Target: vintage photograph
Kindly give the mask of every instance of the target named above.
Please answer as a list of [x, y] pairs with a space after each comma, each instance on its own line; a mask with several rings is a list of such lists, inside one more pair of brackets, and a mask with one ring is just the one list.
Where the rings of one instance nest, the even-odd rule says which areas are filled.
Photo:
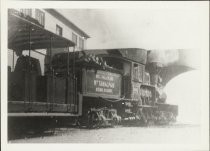
[[39, 8], [7, 8], [8, 21], [7, 62], [7, 135], [8, 144], [27, 143], [97, 143], [101, 144], [108, 143], [114, 144], [119, 143], [154, 144], [179, 144], [186, 145], [202, 143], [202, 105], [209, 101], [204, 99], [202, 87], [203, 68], [203, 55], [209, 48], [205, 45], [209, 39], [206, 32], [209, 27], [206, 11], [202, 5], [185, 6], [181, 5], [169, 5], [161, 7], [147, 7], [140, 9], [95, 9], [91, 8], [81, 9]]

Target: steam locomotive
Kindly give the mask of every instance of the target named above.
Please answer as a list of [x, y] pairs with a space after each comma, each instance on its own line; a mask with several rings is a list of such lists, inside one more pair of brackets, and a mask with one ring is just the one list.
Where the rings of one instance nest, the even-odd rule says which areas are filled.
[[[31, 119], [41, 119], [39, 126], [50, 118], [74, 120], [77, 125], [91, 127], [91, 128], [110, 125], [135, 123], [141, 125], [158, 124], [174, 122], [178, 113], [178, 106], [165, 103], [166, 97], [162, 91], [161, 80], [159, 73], [161, 69], [161, 64], [156, 62], [147, 62], [148, 51], [143, 49], [134, 48], [112, 49], [101, 49], [77, 51], [74, 48], [75, 44], [69, 40], [48, 31], [42, 27], [19, 16], [20, 15], [14, 14], [9, 14], [8, 23], [9, 27], [8, 34], [8, 47], [9, 51], [13, 51], [13, 66], [8, 67], [8, 113], [9, 119], [15, 118], [28, 120]], [[41, 75], [41, 65], [39, 59], [31, 56], [32, 52], [44, 56], [45, 60], [43, 64], [45, 71]], [[20, 55], [14, 67], [14, 53], [22, 52], [23, 50], [28, 52], [28, 56]], [[54, 50], [59, 53], [53, 53]]]

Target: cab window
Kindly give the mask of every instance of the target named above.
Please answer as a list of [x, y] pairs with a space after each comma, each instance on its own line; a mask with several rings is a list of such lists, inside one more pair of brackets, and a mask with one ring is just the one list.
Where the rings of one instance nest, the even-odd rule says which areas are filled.
[[142, 82], [143, 78], [143, 74], [144, 66], [136, 63], [134, 63], [133, 66], [133, 80], [135, 81]]

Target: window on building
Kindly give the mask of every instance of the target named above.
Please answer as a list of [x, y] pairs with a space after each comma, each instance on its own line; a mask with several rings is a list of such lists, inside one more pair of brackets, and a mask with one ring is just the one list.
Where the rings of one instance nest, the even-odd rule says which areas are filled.
[[75, 44], [77, 47], [77, 35], [73, 33], [72, 34], [72, 40]]
[[58, 25], [56, 25], [56, 34], [60, 35], [61, 37], [63, 32], [62, 26], [61, 28], [59, 25]]
[[35, 17], [38, 21], [40, 24], [44, 26], [45, 24], [45, 13], [42, 11], [38, 9], [36, 9], [35, 13]]
[[84, 39], [80, 37], [79, 40], [79, 47], [80, 49], [84, 49]]
[[30, 9], [20, 9], [20, 13], [21, 11], [24, 15], [29, 16], [31, 17], [32, 15], [32, 10]]

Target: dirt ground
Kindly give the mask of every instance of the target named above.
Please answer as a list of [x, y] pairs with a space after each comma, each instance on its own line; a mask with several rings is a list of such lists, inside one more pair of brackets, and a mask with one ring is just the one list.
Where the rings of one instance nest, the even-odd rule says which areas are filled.
[[50, 132], [48, 131], [42, 134], [36, 135], [25, 136], [24, 138], [14, 139], [16, 140], [10, 140], [9, 143], [140, 143], [145, 144], [150, 143], [154, 144], [158, 143], [163, 144], [161, 143], [168, 144], [192, 144], [200, 142], [200, 127], [195, 125], [174, 124], [174, 125], [163, 126], [141, 127], [126, 127], [120, 126], [113, 128], [88, 129], [70, 128], [57, 128]]

